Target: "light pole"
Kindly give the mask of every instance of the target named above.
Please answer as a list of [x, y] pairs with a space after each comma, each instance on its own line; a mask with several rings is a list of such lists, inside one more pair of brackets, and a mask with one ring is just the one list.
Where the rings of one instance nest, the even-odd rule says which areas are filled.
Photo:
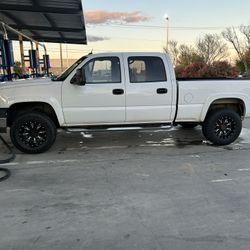
[[166, 15], [165, 13], [164, 18], [166, 21], [166, 50], [168, 53], [169, 49], [169, 17], [167, 13]]

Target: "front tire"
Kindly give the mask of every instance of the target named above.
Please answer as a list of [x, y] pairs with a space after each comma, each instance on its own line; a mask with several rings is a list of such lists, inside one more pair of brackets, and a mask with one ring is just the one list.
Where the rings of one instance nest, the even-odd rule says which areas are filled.
[[239, 114], [234, 111], [234, 110], [226, 108], [220, 108], [222, 109], [217, 109], [210, 111], [205, 120], [202, 126], [202, 130], [204, 135], [206, 139], [212, 142], [213, 144], [218, 145], [227, 145], [235, 141], [239, 136], [241, 132], [242, 128], [242, 121]]
[[53, 121], [46, 115], [41, 113], [34, 112], [32, 113], [26, 113], [18, 117], [12, 124], [10, 131], [10, 135], [12, 142], [16, 148], [25, 153], [34, 154], [42, 153], [48, 150], [53, 144], [56, 138], [56, 134], [57, 132], [56, 127]]

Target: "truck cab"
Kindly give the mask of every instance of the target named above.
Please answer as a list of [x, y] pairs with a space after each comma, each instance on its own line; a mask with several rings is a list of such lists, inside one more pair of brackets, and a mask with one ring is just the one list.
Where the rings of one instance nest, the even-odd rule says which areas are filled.
[[168, 123], [172, 122], [175, 112], [176, 90], [176, 83], [167, 58], [164, 54], [158, 53], [112, 53], [112, 55], [106, 54], [91, 55], [74, 70], [69, 75], [62, 84], [62, 105], [66, 126], [73, 126], [92, 125], [105, 124], [124, 124], [161, 122]]

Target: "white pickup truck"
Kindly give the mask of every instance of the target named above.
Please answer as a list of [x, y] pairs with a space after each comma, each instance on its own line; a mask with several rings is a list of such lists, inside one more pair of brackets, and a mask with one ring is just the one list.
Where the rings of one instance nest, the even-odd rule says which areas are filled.
[[81, 58], [57, 78], [51, 79], [47, 78], [0, 83], [0, 132], [6, 132], [10, 126], [10, 134], [13, 144], [20, 150], [26, 153], [40, 153], [49, 149], [55, 140], [58, 128], [65, 128], [73, 130], [100, 129], [119, 127], [158, 127], [168, 125], [194, 126], [200, 124], [206, 139], [217, 145], [228, 145], [237, 139], [241, 131], [243, 118], [250, 116], [250, 81], [233, 79], [223, 80], [198, 80], [180, 81], [176, 80], [173, 66], [168, 55], [161, 53], [105, 53], [101, 54], [90, 54]]

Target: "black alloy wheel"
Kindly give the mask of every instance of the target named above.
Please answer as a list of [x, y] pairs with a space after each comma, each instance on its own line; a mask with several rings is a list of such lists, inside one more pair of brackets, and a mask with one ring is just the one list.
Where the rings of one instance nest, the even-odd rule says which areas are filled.
[[217, 137], [221, 138], [222, 139], [226, 139], [230, 137], [234, 132], [236, 128], [236, 121], [229, 116], [225, 115], [226, 116], [221, 116], [220, 119], [218, 119], [215, 125], [214, 131]]
[[204, 136], [215, 145], [227, 145], [235, 141], [239, 136], [241, 132], [242, 128], [242, 123], [240, 115], [238, 113], [231, 109], [225, 108], [219, 108], [221, 109], [216, 109], [211, 111], [207, 116], [203, 124], [202, 129]]
[[56, 136], [56, 128], [54, 123], [49, 117], [41, 113], [37, 113], [27, 113], [20, 116], [14, 121], [11, 127], [10, 134], [12, 142], [19, 150], [25, 153], [35, 154], [36, 153], [41, 153], [47, 151], [51, 147], [55, 140]]

